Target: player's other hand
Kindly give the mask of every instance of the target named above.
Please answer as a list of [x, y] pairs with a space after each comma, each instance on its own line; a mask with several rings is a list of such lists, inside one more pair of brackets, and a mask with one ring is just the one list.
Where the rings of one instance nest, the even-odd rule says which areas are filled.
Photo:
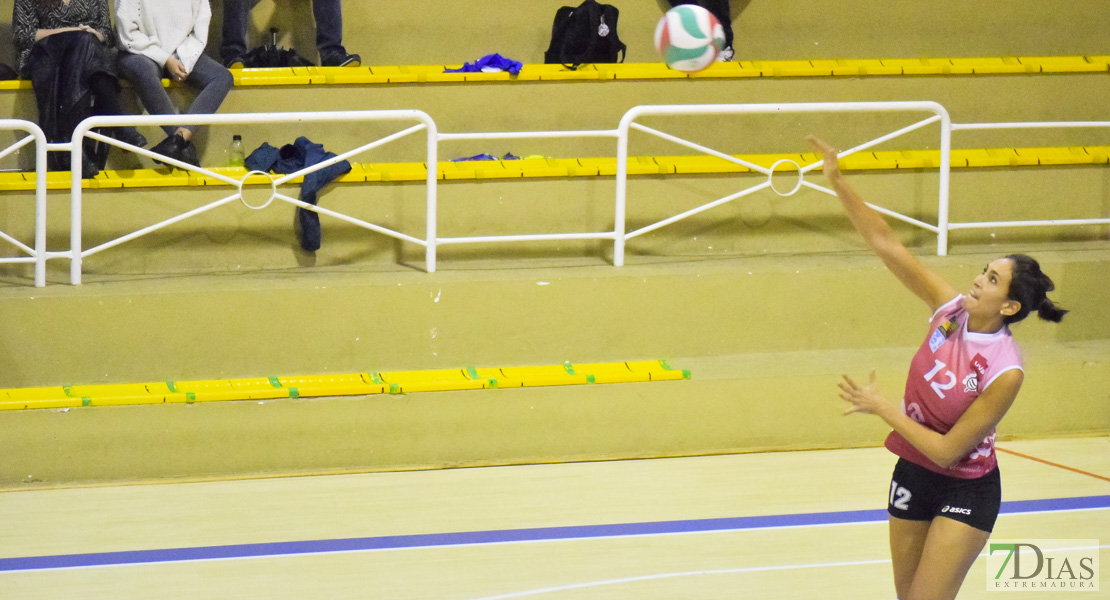
[[868, 385], [864, 386], [858, 384], [847, 375], [842, 375], [843, 379], [838, 385], [841, 391], [840, 397], [850, 405], [845, 411], [845, 415], [856, 413], [870, 414], [882, 416], [880, 412], [893, 406], [879, 393], [875, 371], [871, 371]]

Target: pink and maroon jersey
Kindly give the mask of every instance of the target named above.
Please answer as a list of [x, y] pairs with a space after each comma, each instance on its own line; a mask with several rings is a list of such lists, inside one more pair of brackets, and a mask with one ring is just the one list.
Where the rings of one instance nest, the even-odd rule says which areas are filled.
[[[995, 333], [980, 333], [967, 331], [968, 314], [963, 308], [964, 296], [960, 295], [939, 308], [931, 319], [929, 335], [912, 360], [902, 406], [903, 412], [917, 422], [942, 434], [947, 433], [976, 398], [1001, 374], [1012, 369], [1022, 369], [1021, 355], [1007, 326]], [[995, 432], [992, 428], [988, 436], [950, 469], [936, 465], [894, 430], [886, 439], [885, 446], [896, 455], [935, 472], [963, 479], [978, 478], [990, 472], [997, 464], [994, 448]]]

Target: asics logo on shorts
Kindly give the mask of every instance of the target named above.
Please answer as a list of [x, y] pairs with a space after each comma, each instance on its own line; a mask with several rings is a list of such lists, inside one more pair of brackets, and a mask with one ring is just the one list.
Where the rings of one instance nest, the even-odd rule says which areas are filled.
[[941, 509], [941, 513], [954, 513], [966, 515], [971, 515], [972, 511], [970, 509], [954, 507], [947, 505]]

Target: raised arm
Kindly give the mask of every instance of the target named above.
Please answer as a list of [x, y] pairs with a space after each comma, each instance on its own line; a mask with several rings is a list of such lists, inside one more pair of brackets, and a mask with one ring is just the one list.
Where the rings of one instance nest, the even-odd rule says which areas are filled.
[[912, 292], [920, 298], [934, 311], [957, 295], [956, 289], [936, 274], [924, 267], [919, 260], [908, 251], [881, 214], [870, 207], [858, 196], [839, 171], [837, 150], [819, 138], [810, 135], [809, 140], [824, 157], [823, 171], [836, 192], [850, 220], [868, 245], [879, 257], [893, 274]]

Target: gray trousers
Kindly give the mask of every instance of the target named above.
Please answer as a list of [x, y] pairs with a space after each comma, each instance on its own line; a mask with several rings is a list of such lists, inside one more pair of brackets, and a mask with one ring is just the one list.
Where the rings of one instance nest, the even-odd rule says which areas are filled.
[[[179, 114], [162, 83], [163, 73], [156, 62], [142, 55], [120, 52], [119, 57], [119, 68], [122, 76], [133, 84], [135, 91], [143, 106], [149, 114]], [[216, 112], [233, 85], [234, 80], [228, 69], [206, 55], [202, 55], [185, 81], [186, 85], [200, 91], [184, 114], [212, 114]], [[168, 135], [172, 135], [179, 127], [176, 126], [162, 126]], [[197, 125], [183, 126], [191, 132], [196, 132]]]

